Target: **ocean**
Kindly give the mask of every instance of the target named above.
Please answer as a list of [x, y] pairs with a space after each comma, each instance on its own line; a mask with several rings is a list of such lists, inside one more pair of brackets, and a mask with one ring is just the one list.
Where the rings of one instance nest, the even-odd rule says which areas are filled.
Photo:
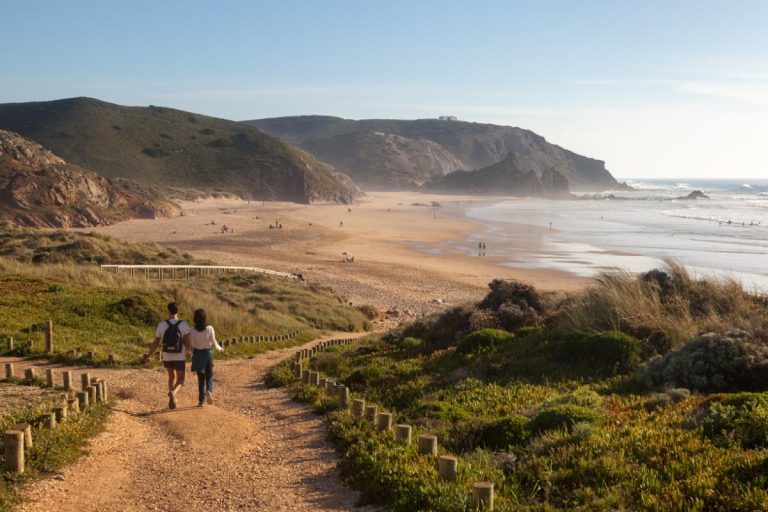
[[[486, 232], [474, 236], [463, 244], [467, 251], [475, 251], [478, 240], [486, 240], [487, 255], [509, 257], [509, 264], [517, 267], [558, 269], [583, 276], [593, 276], [605, 271], [620, 270], [639, 272], [662, 266], [664, 258], [672, 258], [682, 263], [698, 276], [716, 275], [740, 279], [746, 287], [764, 294], [768, 290], [768, 180], [674, 180], [628, 179], [633, 191], [607, 191], [597, 194], [581, 194], [574, 200], [512, 199], [467, 209], [466, 216], [487, 224]], [[510, 252], [504, 240], [514, 237], [521, 224], [546, 228], [541, 244], [528, 250]], [[709, 199], [679, 199], [696, 190], [702, 191]]]

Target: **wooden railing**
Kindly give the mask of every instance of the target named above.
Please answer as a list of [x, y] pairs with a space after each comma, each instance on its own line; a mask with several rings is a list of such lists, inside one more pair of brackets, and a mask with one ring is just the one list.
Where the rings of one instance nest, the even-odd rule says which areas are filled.
[[187, 279], [193, 276], [198, 276], [219, 275], [229, 273], [255, 273], [295, 279], [300, 277], [294, 274], [253, 267], [239, 266], [173, 265], [115, 265], [109, 264], [100, 266], [102, 270], [111, 271], [118, 274], [123, 273], [127, 273], [132, 277], [136, 275], [142, 275], [148, 279], [162, 280], [167, 279]]

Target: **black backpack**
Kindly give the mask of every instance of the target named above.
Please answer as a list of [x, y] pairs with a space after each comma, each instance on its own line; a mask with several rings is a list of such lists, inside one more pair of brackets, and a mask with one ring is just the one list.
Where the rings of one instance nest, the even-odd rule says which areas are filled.
[[162, 348], [163, 352], [172, 353], [181, 353], [183, 346], [183, 337], [181, 331], [179, 330], [180, 320], [175, 325], [169, 320], [165, 320], [168, 325], [163, 335], [162, 344], [163, 342]]

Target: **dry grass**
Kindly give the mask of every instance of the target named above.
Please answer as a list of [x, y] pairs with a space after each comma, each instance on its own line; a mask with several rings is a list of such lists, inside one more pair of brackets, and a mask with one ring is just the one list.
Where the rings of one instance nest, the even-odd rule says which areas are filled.
[[625, 272], [607, 273], [597, 278], [597, 284], [574, 298], [560, 320], [564, 327], [585, 332], [613, 330], [623, 331], [648, 342], [656, 351], [663, 352], [684, 342], [698, 334], [711, 331], [719, 332], [736, 328], [751, 333], [758, 333], [766, 322], [765, 306], [760, 299], [745, 291], [741, 283], [733, 279], [709, 277], [704, 279], [694, 279], [681, 264], [668, 259], [661, 272], [644, 274], [639, 276]]

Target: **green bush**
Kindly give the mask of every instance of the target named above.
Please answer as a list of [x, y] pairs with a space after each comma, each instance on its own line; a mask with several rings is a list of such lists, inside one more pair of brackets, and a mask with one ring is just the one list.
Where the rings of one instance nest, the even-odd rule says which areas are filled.
[[510, 415], [490, 422], [484, 425], [480, 431], [480, 439], [483, 446], [493, 450], [506, 450], [511, 446], [518, 446], [524, 444], [530, 436], [529, 425], [530, 421], [527, 417], [520, 415]]
[[705, 436], [714, 440], [732, 439], [745, 448], [768, 447], [768, 394], [748, 393], [740, 393], [710, 404], [701, 422]]
[[469, 411], [459, 406], [443, 401], [438, 400], [434, 401], [424, 401], [414, 408], [414, 412], [417, 416], [443, 420], [458, 421], [470, 419], [472, 415]]
[[423, 340], [419, 338], [410, 337], [410, 336], [402, 339], [398, 344], [399, 347], [403, 349], [415, 349], [423, 345]]
[[284, 361], [279, 364], [271, 368], [267, 373], [264, 380], [265, 384], [268, 388], [282, 387], [286, 386], [295, 380], [293, 373], [287, 361]]
[[759, 341], [747, 339], [746, 334], [739, 331], [731, 331], [723, 335], [711, 333], [700, 336], [684, 344], [680, 349], [669, 352], [665, 356], [656, 358], [643, 365], [636, 374], [636, 382], [648, 389], [667, 387], [685, 387], [693, 390], [706, 392], [729, 391], [758, 391], [768, 389], [768, 345]]
[[638, 368], [642, 359], [642, 345], [638, 340], [626, 334], [616, 331], [610, 331], [594, 334], [576, 333], [561, 339], [554, 349], [553, 358], [565, 362], [581, 362], [589, 364], [597, 375], [608, 376], [630, 373]]
[[539, 433], [551, 430], [563, 429], [572, 430], [574, 426], [579, 423], [585, 423], [596, 424], [602, 422], [603, 416], [600, 412], [581, 406], [569, 404], [565, 404], [542, 409], [530, 422], [530, 428], [533, 433]]
[[465, 354], [475, 353], [483, 349], [503, 344], [512, 338], [512, 334], [506, 331], [498, 329], [480, 329], [464, 337], [457, 346], [457, 352]]
[[343, 372], [345, 365], [345, 358], [341, 353], [335, 352], [322, 352], [315, 355], [313, 362], [313, 366], [315, 370], [325, 374], [336, 376]]

